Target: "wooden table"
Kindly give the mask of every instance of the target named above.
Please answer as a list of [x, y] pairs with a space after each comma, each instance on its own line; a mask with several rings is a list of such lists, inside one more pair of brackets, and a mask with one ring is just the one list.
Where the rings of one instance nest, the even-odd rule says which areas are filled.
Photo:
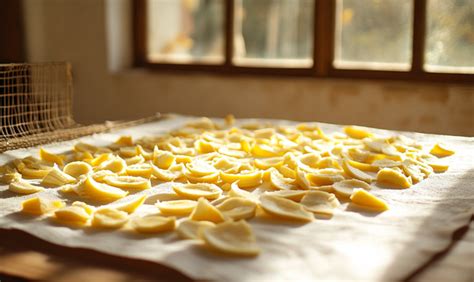
[[[159, 280], [187, 281], [192, 279], [174, 270], [152, 262], [115, 257], [90, 250], [82, 249], [61, 247], [44, 241], [21, 231], [0, 229], [0, 281], [44, 280], [65, 281], [82, 281], [86, 280], [99, 281]], [[405, 279], [409, 281], [453, 281], [453, 276], [458, 281], [474, 281], [474, 224], [472, 220], [470, 226], [457, 231], [454, 235], [454, 240], [446, 251], [436, 256], [416, 272]]]

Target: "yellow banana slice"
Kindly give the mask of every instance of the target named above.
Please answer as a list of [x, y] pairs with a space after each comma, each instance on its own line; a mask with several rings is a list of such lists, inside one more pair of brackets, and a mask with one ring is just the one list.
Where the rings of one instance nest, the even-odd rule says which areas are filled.
[[342, 166], [345, 172], [350, 176], [368, 183], [370, 184], [374, 179], [372, 176], [364, 172], [363, 171], [352, 166], [351, 166], [347, 160], [344, 160]]
[[21, 180], [15, 181], [10, 183], [9, 186], [8, 190], [15, 193], [22, 194], [31, 194], [39, 192], [44, 190], [44, 188], [30, 184], [30, 183], [20, 179]]
[[309, 191], [302, 199], [300, 203], [304, 206], [306, 210], [318, 214], [332, 216], [333, 214], [333, 210], [339, 206], [340, 204], [334, 194], [321, 191]]
[[282, 191], [277, 191], [265, 192], [265, 194], [276, 196], [291, 200], [296, 202], [300, 202], [301, 200], [308, 192], [307, 190], [280, 190]]
[[377, 177], [377, 183], [393, 188], [408, 188], [412, 185], [412, 181], [410, 177], [407, 177], [400, 172], [394, 169], [388, 168], [383, 168], [378, 172]]
[[168, 169], [175, 161], [176, 157], [171, 153], [167, 151], [161, 151], [156, 148], [158, 147], [155, 147], [155, 149], [153, 153], [153, 163], [159, 168], [164, 169]]
[[171, 200], [173, 201], [168, 201], [158, 202], [156, 205], [160, 210], [161, 213], [167, 215], [185, 216], [191, 214], [191, 213], [195, 208], [197, 204], [197, 202], [192, 200]]
[[71, 223], [78, 223], [83, 224], [87, 222], [90, 217], [90, 216], [89, 212], [88, 214], [85, 209], [79, 206], [69, 206], [58, 209], [54, 212], [55, 216], [56, 219], [62, 222]]
[[173, 217], [165, 217], [157, 215], [146, 215], [148, 216], [134, 218], [132, 221], [132, 225], [135, 230], [140, 233], [148, 233], [146, 234], [154, 233], [158, 233], [170, 231], [174, 230], [176, 225], [176, 219]]
[[203, 229], [202, 234], [202, 238], [209, 247], [221, 252], [233, 255], [250, 256], [256, 256], [261, 252], [257, 245], [255, 237], [250, 226], [245, 221], [241, 220], [237, 222], [227, 222], [219, 224], [213, 227]]
[[76, 179], [68, 174], [67, 174], [62, 171], [56, 166], [54, 168], [50, 170], [48, 174], [42, 179], [41, 184], [45, 186], [51, 186], [55, 187], [60, 186], [67, 184], [76, 182]]
[[61, 155], [58, 155], [47, 151], [43, 148], [40, 148], [39, 154], [41, 159], [42, 160], [47, 162], [54, 163], [61, 166], [65, 163], [64, 162], [65, 156]]
[[83, 175], [87, 174], [92, 171], [92, 167], [87, 163], [82, 161], [75, 161], [70, 163], [69, 163], [63, 168], [63, 172], [75, 178], [79, 178], [82, 174]]
[[204, 198], [200, 198], [196, 206], [192, 212], [189, 218], [192, 220], [199, 221], [208, 221], [212, 222], [217, 223], [225, 221], [225, 217], [224, 216], [217, 208], [210, 204], [208, 200]]
[[254, 172], [246, 173], [234, 174], [222, 172], [220, 174], [222, 181], [229, 183], [232, 183], [236, 181], [239, 181], [239, 187], [244, 188], [248, 188], [255, 187], [261, 184], [262, 182], [262, 176], [263, 176], [261, 171], [256, 171]]
[[120, 211], [123, 211], [129, 214], [133, 213], [136, 209], [137, 209], [144, 203], [146, 199], [146, 195], [142, 195], [131, 199], [125, 202], [113, 205], [114, 208]]
[[333, 184], [333, 188], [337, 194], [343, 197], [350, 197], [353, 193], [355, 189], [361, 189], [370, 190], [371, 186], [365, 182], [355, 179], [347, 179], [349, 180], [344, 180]]
[[201, 239], [201, 235], [203, 230], [207, 228], [215, 227], [215, 223], [208, 221], [198, 221], [190, 220], [188, 219], [181, 222], [176, 230], [179, 237], [183, 239], [190, 239], [192, 240]]
[[111, 202], [124, 197], [129, 193], [118, 188], [113, 187], [106, 184], [97, 182], [89, 175], [85, 180], [81, 182], [76, 186], [72, 189], [81, 197], [95, 200], [105, 202]]
[[375, 211], [384, 211], [389, 209], [389, 207], [387, 203], [381, 199], [377, 197], [363, 189], [356, 189], [350, 198], [352, 202], [359, 206], [361, 206], [367, 209]]
[[434, 145], [430, 152], [431, 154], [436, 156], [439, 157], [445, 157], [453, 155], [456, 152], [445, 145], [441, 143], [438, 143]]
[[343, 128], [344, 132], [350, 137], [356, 139], [362, 139], [373, 136], [372, 135], [366, 128], [365, 128], [357, 126], [347, 126]]
[[60, 200], [52, 200], [38, 197], [34, 197], [26, 200], [22, 202], [22, 212], [25, 213], [36, 215], [41, 215], [52, 211], [62, 207], [66, 205]]
[[214, 184], [204, 183], [198, 183], [194, 184], [191, 183], [187, 184], [174, 184], [172, 187], [176, 194], [188, 199], [195, 200], [199, 199], [199, 198], [203, 197], [210, 200], [219, 198], [218, 197], [222, 194], [222, 190], [218, 186]]
[[97, 227], [115, 229], [122, 227], [128, 220], [128, 215], [126, 212], [117, 210], [117, 209], [108, 207], [110, 208], [102, 208], [95, 211], [92, 218], [91, 222], [92, 226]]
[[313, 220], [313, 216], [311, 212], [306, 211], [302, 205], [291, 200], [280, 197], [274, 195], [266, 194], [262, 194], [259, 199], [260, 199], [260, 205], [265, 212], [274, 216], [281, 218], [292, 220], [308, 222]]
[[130, 190], [143, 190], [151, 188], [151, 183], [149, 179], [144, 178], [136, 176], [108, 176], [104, 178], [104, 180], [108, 185], [123, 189]]
[[220, 204], [216, 206], [218, 210], [220, 210], [224, 216], [230, 218], [234, 220], [247, 219], [251, 218], [255, 216], [257, 206], [255, 202], [248, 200], [244, 198], [236, 197], [231, 197]]
[[126, 171], [127, 175], [133, 176], [137, 176], [149, 179], [151, 176], [153, 172], [152, 169], [152, 165], [147, 163], [141, 163], [137, 164], [131, 165], [126, 168]]

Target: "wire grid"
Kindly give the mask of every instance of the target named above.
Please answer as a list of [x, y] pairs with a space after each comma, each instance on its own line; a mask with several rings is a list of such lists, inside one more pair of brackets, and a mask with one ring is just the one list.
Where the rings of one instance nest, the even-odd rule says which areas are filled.
[[148, 118], [132, 121], [124, 121], [108, 122], [84, 126], [75, 122], [72, 113], [72, 105], [73, 91], [71, 65], [67, 63], [42, 63], [40, 64], [0, 64], [0, 152], [20, 148], [30, 147], [36, 145], [68, 140], [91, 134], [103, 132], [156, 120], [161, 118], [160, 114]]

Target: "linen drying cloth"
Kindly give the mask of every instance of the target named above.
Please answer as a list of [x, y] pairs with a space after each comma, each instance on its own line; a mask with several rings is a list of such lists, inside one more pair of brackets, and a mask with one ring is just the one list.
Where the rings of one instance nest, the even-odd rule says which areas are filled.
[[[21, 196], [9, 192], [7, 186], [0, 186], [0, 228], [22, 230], [46, 241], [62, 246], [87, 248], [113, 255], [149, 260], [175, 269], [195, 279], [229, 280], [316, 279], [400, 280], [406, 277], [429, 260], [434, 255], [447, 247], [454, 231], [469, 223], [473, 214], [474, 192], [474, 138], [446, 136], [403, 132], [403, 134], [429, 146], [441, 141], [455, 149], [456, 154], [445, 159], [450, 166], [447, 172], [433, 175], [408, 189], [379, 189], [373, 184], [373, 193], [385, 199], [390, 204], [390, 210], [382, 213], [368, 213], [352, 210], [348, 204], [341, 205], [331, 220], [317, 219], [309, 224], [294, 224], [279, 221], [273, 222], [258, 217], [249, 221], [256, 235], [258, 244], [262, 249], [261, 255], [254, 258], [229, 257], [204, 250], [196, 242], [189, 240], [179, 240], [174, 232], [155, 235], [142, 235], [129, 231], [100, 231], [90, 228], [73, 228], [59, 225], [42, 217], [28, 217], [19, 212], [22, 201], [30, 197], [65, 198], [57, 189], [46, 189], [38, 194]], [[113, 133], [93, 135], [79, 140], [98, 146], [108, 145], [122, 135], [131, 135], [136, 139], [143, 136], [159, 135], [181, 126], [194, 117], [174, 116], [169, 119], [133, 127]], [[168, 182], [133, 195], [145, 194], [149, 197], [138, 213], [152, 208], [156, 200], [173, 192]], [[38, 157], [38, 147], [6, 152], [0, 155], [0, 165], [14, 158], [21, 158], [32, 154]], [[77, 140], [45, 146], [50, 150], [58, 152], [69, 150]], [[342, 126], [319, 123], [320, 127], [327, 133], [342, 131]], [[401, 133], [376, 129], [372, 131], [386, 135], [392, 135]], [[290, 121], [270, 120], [275, 124], [297, 124]], [[243, 123], [257, 121], [268, 122], [269, 120], [238, 120]]]

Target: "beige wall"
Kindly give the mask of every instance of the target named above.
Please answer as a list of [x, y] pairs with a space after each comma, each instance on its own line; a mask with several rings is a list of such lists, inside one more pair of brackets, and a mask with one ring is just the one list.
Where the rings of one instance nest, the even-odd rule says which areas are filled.
[[[30, 61], [69, 61], [73, 64], [75, 97], [74, 112], [77, 120], [85, 123], [101, 121], [107, 119], [127, 119], [147, 116], [155, 112], [174, 112], [199, 115], [218, 116], [233, 113], [238, 117], [265, 117], [320, 121], [343, 124], [357, 124], [392, 129], [474, 136], [474, 85], [387, 81], [295, 78], [244, 76], [239, 77], [206, 74], [156, 73], [138, 69], [124, 68], [130, 58], [130, 46], [122, 44], [130, 39], [128, 14], [129, 0], [24, 0], [25, 20], [28, 57]], [[114, 26], [125, 29], [123, 34], [113, 30]], [[116, 17], [115, 21], [123, 26], [114, 25], [109, 17]], [[122, 5], [119, 10], [113, 5]], [[120, 71], [110, 71], [119, 67]]]

